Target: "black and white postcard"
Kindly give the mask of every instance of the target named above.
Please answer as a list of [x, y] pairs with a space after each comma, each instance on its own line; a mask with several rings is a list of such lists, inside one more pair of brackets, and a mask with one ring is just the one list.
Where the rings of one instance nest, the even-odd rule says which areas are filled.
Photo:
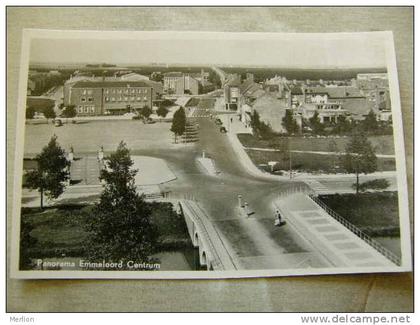
[[18, 278], [222, 278], [377, 272], [405, 272], [412, 270], [404, 142], [393, 36], [391, 32], [305, 34], [299, 33], [254, 33], [28, 30], [23, 35], [16, 137], [11, 276]]

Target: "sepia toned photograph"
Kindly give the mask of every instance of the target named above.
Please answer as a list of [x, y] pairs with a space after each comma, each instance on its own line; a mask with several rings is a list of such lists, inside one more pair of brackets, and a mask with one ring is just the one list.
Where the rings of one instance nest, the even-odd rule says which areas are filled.
[[393, 36], [391, 32], [300, 34], [294, 33], [150, 32], [135, 32], [32, 30], [24, 30], [19, 92], [11, 276], [17, 278], [218, 278], [411, 271], [411, 257], [404, 142]]

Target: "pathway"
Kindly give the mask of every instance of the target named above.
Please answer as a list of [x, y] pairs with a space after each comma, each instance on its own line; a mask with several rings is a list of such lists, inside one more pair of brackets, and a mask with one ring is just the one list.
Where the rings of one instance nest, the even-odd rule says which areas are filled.
[[332, 217], [316, 203], [306, 195], [302, 193], [298, 193], [289, 196], [283, 197], [276, 201], [275, 205], [280, 209], [288, 224], [291, 224], [297, 231], [305, 236], [324, 256], [333, 265], [337, 267], [387, 267], [396, 266], [395, 264], [339, 222]]

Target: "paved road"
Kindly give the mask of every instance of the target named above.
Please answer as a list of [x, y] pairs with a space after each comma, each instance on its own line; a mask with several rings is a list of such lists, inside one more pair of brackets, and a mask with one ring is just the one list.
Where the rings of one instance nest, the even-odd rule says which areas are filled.
[[[224, 240], [233, 259], [245, 269], [257, 269], [311, 267], [329, 267], [329, 263], [317, 252], [309, 242], [290, 227], [286, 226], [281, 228], [274, 227], [274, 213], [272, 203], [277, 197], [279, 193], [296, 187], [307, 186], [302, 182], [297, 181], [291, 182], [284, 180], [278, 181], [250, 175], [240, 162], [229, 141], [227, 135], [219, 132], [219, 127], [208, 117], [193, 118], [199, 125], [199, 142], [192, 144], [172, 144], [160, 145], [169, 139], [149, 139], [145, 141], [138, 141], [139, 134], [127, 134], [123, 132], [121, 123], [135, 123], [135, 121], [124, 121], [117, 123], [106, 124], [108, 129], [115, 124], [114, 131], [118, 133], [118, 139], [124, 138], [130, 147], [132, 155], [142, 155], [165, 159], [169, 167], [178, 178], [165, 184], [162, 189], [180, 196], [186, 195], [195, 197], [207, 212], [214, 226]], [[216, 167], [221, 173], [216, 176], [206, 175], [198, 165], [196, 158], [202, 155], [203, 151], [215, 161]], [[247, 218], [238, 206], [237, 199], [238, 193], [242, 195], [249, 205], [254, 214]], [[82, 153], [96, 155], [95, 146], [79, 144], [80, 148], [87, 148]], [[64, 129], [60, 139], [65, 143], [72, 143], [73, 139], [66, 139], [69, 135], [69, 131]], [[78, 199], [82, 194], [69, 192], [69, 198]], [[95, 197], [94, 193], [86, 193], [86, 202]], [[84, 132], [89, 132], [94, 125], [93, 121], [92, 125], [87, 124]], [[161, 124], [149, 127], [169, 128], [169, 125]], [[83, 132], [87, 141], [93, 141]], [[85, 126], [78, 126], [78, 132], [82, 132], [79, 127]], [[95, 192], [94, 188], [88, 191]]]
[[[153, 155], [166, 160], [179, 179], [166, 184], [163, 189], [179, 194], [194, 195], [208, 213], [214, 226], [225, 240], [234, 259], [243, 267], [248, 269], [285, 268], [293, 268], [305, 261], [310, 260], [312, 266], [328, 266], [327, 262], [310, 246], [308, 242], [291, 229], [287, 227], [279, 228], [274, 227], [274, 212], [271, 203], [278, 193], [292, 187], [305, 186], [300, 183], [276, 182], [249, 175], [240, 163], [228, 140], [226, 135], [219, 132], [219, 128], [212, 120], [205, 118], [197, 118], [196, 122], [200, 125], [200, 141], [188, 151], [179, 154], [175, 151], [132, 151], [133, 154]], [[196, 158], [201, 155], [203, 151], [215, 161], [217, 169], [222, 172], [217, 176], [204, 175], [197, 165]], [[249, 205], [254, 214], [247, 219], [238, 207], [237, 200], [238, 193], [242, 195]]]

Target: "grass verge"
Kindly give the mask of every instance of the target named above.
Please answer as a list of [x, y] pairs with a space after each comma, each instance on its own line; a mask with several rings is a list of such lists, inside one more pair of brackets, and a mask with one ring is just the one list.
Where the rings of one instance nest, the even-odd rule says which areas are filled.
[[399, 224], [398, 197], [398, 192], [375, 192], [377, 193], [346, 194], [320, 195], [319, 198], [334, 211], [372, 237], [382, 236], [397, 237], [400, 235]]

